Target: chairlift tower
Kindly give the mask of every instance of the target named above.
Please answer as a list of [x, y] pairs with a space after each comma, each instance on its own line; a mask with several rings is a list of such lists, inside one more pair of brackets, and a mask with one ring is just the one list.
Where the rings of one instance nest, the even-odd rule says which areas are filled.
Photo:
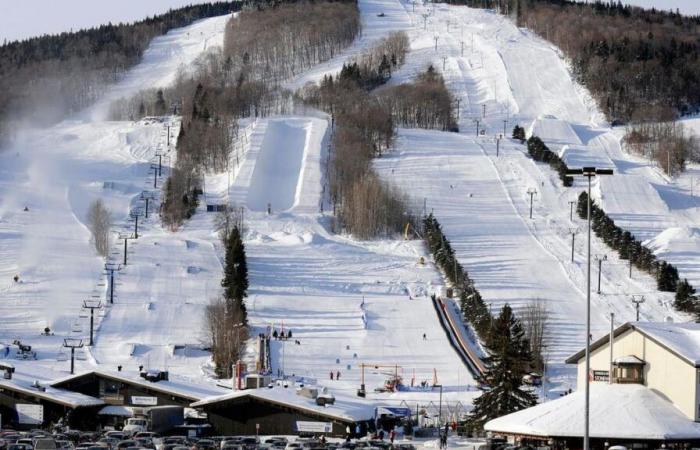
[[71, 360], [70, 371], [71, 375], [74, 374], [74, 370], [75, 350], [77, 348], [82, 348], [84, 345], [82, 339], [76, 338], [64, 338], [63, 347], [71, 349]]

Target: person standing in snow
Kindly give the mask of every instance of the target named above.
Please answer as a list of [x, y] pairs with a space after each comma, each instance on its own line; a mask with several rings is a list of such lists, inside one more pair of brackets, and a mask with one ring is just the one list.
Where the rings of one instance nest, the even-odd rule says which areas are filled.
[[336, 380], [340, 380], [341, 373], [339, 372], [341, 371], [337, 371], [336, 376]]
[[332, 381], [334, 379], [334, 375], [333, 371], [330, 371], [330, 380]]

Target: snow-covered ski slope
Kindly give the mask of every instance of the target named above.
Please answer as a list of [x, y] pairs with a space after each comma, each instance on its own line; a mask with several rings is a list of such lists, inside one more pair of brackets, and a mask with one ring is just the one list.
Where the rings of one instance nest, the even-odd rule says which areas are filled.
[[[361, 381], [360, 363], [369, 363], [387, 367], [366, 370], [366, 385], [370, 392], [396, 370], [409, 382], [445, 383], [445, 401], [468, 403], [475, 391], [465, 392], [474, 381], [446, 339], [428, 295], [443, 288], [441, 277], [432, 265], [418, 262], [427, 256], [419, 242], [387, 240], [360, 242], [330, 232], [329, 204], [323, 204], [323, 181], [328, 141], [328, 117], [316, 113], [312, 116], [285, 116], [243, 122], [230, 173], [207, 175], [204, 198], [245, 207], [251, 290], [248, 305], [253, 335], [271, 325], [293, 331], [293, 339], [273, 343], [273, 367], [289, 375], [314, 379], [353, 394]], [[110, 100], [170, 81], [183, 62], [192, 61], [213, 35], [218, 40], [225, 18], [213, 18], [155, 40], [140, 64], [79, 120], [69, 121], [45, 130], [28, 130], [16, 148], [2, 155], [1, 197], [3, 301], [0, 305], [0, 339], [4, 344], [18, 338], [38, 349], [39, 362], [17, 362], [20, 373], [39, 371], [58, 377], [69, 369], [59, 345], [66, 336], [88, 338], [88, 318], [80, 311], [83, 300], [97, 298], [107, 301], [109, 289], [101, 260], [90, 245], [85, 216], [89, 201], [102, 197], [114, 213], [116, 228], [122, 234], [133, 234], [134, 222], [127, 220], [130, 211], [144, 206], [141, 193], [158, 191], [177, 155], [167, 141], [167, 126], [175, 137], [180, 123], [175, 119], [109, 123], [101, 120]], [[211, 379], [202, 320], [205, 305], [220, 294], [223, 254], [213, 222], [214, 214], [207, 214], [203, 202], [194, 217], [176, 232], [161, 227], [156, 214], [139, 218], [139, 238], [128, 240], [127, 264], [116, 274], [115, 302], [97, 314], [95, 346], [79, 353], [78, 370], [95, 367], [115, 370], [116, 366], [166, 368], [177, 378]], [[159, 154], [164, 154], [165, 173], [154, 190], [152, 165]], [[386, 402], [437, 397], [440, 393], [418, 389]], [[123, 241], [115, 238], [110, 259], [123, 265]], [[329, 371], [341, 371], [341, 380], [329, 382]], [[38, 336], [49, 325], [55, 336]], [[380, 9], [391, 2], [366, 3]], [[383, 27], [373, 31], [377, 38], [383, 36]], [[255, 357], [251, 341], [248, 363]], [[16, 273], [21, 282], [11, 281]]]
[[[699, 285], [696, 217], [687, 177], [672, 183], [645, 162], [621, 152], [618, 135], [607, 128], [588, 95], [572, 79], [557, 50], [493, 12], [439, 4], [424, 6], [398, 0], [363, 0], [359, 2], [364, 26], [362, 37], [342, 55], [288, 82], [294, 88], [339, 70], [343, 62], [391, 31], [403, 28], [409, 35], [412, 47], [406, 65], [393, 76], [391, 83], [407, 81], [431, 64], [443, 72], [449, 87], [460, 101], [460, 134], [400, 129], [395, 151], [376, 162], [377, 170], [437, 214], [461, 259], [494, 311], [507, 301], [519, 308], [537, 298], [548, 304], [552, 325], [548, 354], [563, 387], [573, 387], [573, 373], [561, 369], [563, 358], [582, 346], [585, 278], [584, 223], [569, 217], [569, 204], [584, 186], [564, 190], [549, 168], [532, 162], [518, 143], [503, 139], [497, 156], [494, 136], [519, 124], [537, 131], [570, 162], [614, 165], [617, 178], [596, 183], [596, 195], [619, 223], [645, 238]], [[268, 326], [293, 330], [293, 339], [273, 343], [273, 367], [350, 392], [359, 387], [361, 362], [390, 367], [366, 370], [368, 391], [382, 384], [397, 364], [406, 382], [438, 379], [452, 400], [468, 400], [472, 395], [462, 391], [474, 382], [445, 338], [427, 294], [443, 289], [441, 277], [432, 264], [418, 264], [425, 251], [419, 242], [388, 240], [361, 242], [331, 233], [329, 205], [322, 202], [328, 120], [317, 115], [269, 118], [246, 122], [245, 140], [237, 143], [232, 173], [207, 177], [206, 195], [245, 207], [251, 288], [248, 306], [251, 322], [259, 331]], [[44, 130], [27, 131], [15, 149], [0, 155], [0, 290], [0, 340], [24, 339], [38, 348], [41, 362], [21, 364], [28, 370], [37, 365], [61, 373], [68, 365], [56, 359], [64, 335], [87, 336], [86, 319], [79, 317], [82, 300], [107, 294], [101, 259], [94, 255], [84, 221], [88, 202], [100, 196], [109, 204], [122, 231], [133, 226], [126, 217], [143, 190], [153, 190], [151, 166], [157, 151], [168, 154], [164, 122], [121, 123], [100, 121], [105, 102], [78, 120]], [[129, 264], [117, 275], [116, 302], [100, 317], [96, 343], [79, 364], [86, 366], [144, 365], [167, 368], [183, 377], [208, 378], [207, 354], [198, 349], [203, 340], [202, 313], [207, 302], [219, 293], [222, 254], [210, 215], [201, 206], [194, 218], [177, 232], [162, 229], [154, 217], [140, 220], [140, 239], [129, 241]], [[682, 319], [670, 309], [671, 296], [657, 293], [651, 277], [635, 272], [630, 280], [626, 265], [594, 238], [593, 252], [606, 255], [600, 295], [595, 293], [597, 269], [593, 267], [593, 334], [605, 332], [608, 312], [615, 311], [617, 323], [634, 318], [630, 294], [646, 295], [641, 315], [644, 320]], [[145, 59], [106, 99], [165, 84], [204, 48], [221, 42], [223, 18], [209, 19], [155, 40]], [[379, 397], [386, 401], [417, 400], [434, 395], [417, 391]], [[570, 228], [577, 228], [574, 262], [570, 262]], [[531, 220], [527, 188], [537, 188]], [[52, 337], [37, 336], [47, 324], [57, 333]], [[116, 241], [113, 258], [119, 263], [123, 242]], [[329, 381], [329, 371], [341, 371], [341, 381]], [[474, 137], [475, 118], [486, 135]]]
[[[412, 48], [405, 66], [392, 76], [391, 84], [408, 81], [431, 64], [445, 76], [449, 88], [459, 101], [459, 135], [417, 130], [400, 130], [395, 152], [375, 162], [377, 169], [388, 179], [405, 188], [420, 205], [425, 198], [429, 210], [436, 213], [461, 260], [494, 310], [507, 302], [519, 307], [538, 299], [546, 304], [551, 317], [549, 357], [567, 388], [566, 374], [558, 364], [573, 350], [580, 349], [585, 341], [585, 223], [576, 217], [570, 218], [570, 203], [586, 186], [580, 179], [573, 188], [565, 189], [551, 169], [527, 158], [524, 147], [509, 139], [501, 140], [497, 154], [496, 136], [510, 133], [516, 123], [541, 136], [554, 151], [558, 151], [571, 167], [590, 165], [615, 168], [615, 176], [594, 183], [594, 195], [617, 222], [642, 239], [648, 239], [661, 256], [678, 265], [682, 274], [698, 284], [697, 262], [697, 216], [691, 213], [693, 201], [687, 198], [688, 175], [672, 182], [658, 174], [658, 169], [620, 150], [619, 132], [609, 129], [588, 93], [572, 79], [567, 65], [556, 48], [493, 12], [439, 4], [413, 7], [410, 3], [403, 4], [413, 24], [408, 30]], [[594, 237], [593, 254], [608, 257], [602, 264], [601, 293], [597, 294], [597, 261], [592, 262], [592, 316], [594, 336], [606, 332], [611, 311], [618, 323], [636, 318], [630, 295], [645, 295], [646, 302], [641, 309], [641, 320], [686, 319], [671, 309], [672, 295], [656, 292], [654, 279], [634, 270], [630, 279], [627, 264]], [[536, 189], [531, 220], [528, 189]], [[576, 232], [573, 263], [571, 259], [571, 230]], [[476, 119], [485, 134], [476, 138]]]

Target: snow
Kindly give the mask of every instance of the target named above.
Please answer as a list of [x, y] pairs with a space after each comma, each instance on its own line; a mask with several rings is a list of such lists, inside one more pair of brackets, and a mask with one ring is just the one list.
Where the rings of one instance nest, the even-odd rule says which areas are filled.
[[[669, 402], [653, 391], [641, 385], [630, 384], [626, 385], [620, 384], [592, 383], [590, 391], [590, 437], [595, 438], [612, 438], [619, 439], [652, 440], [700, 439], [700, 425], [688, 419]], [[584, 392], [581, 390], [551, 401], [486, 422], [485, 430], [513, 434], [550, 437], [582, 437], [584, 426]]]
[[[42, 398], [74, 408], [86, 406], [97, 406], [105, 404], [102, 400], [76, 392], [51, 387], [46, 379], [37, 379], [34, 374], [30, 375], [19, 372], [15, 372], [12, 380], [0, 380], [0, 387], [34, 397]], [[34, 387], [34, 383], [39, 383], [43, 390]]]
[[335, 403], [323, 406], [317, 405], [315, 400], [298, 394], [296, 386], [291, 383], [287, 388], [276, 384], [272, 387], [235, 391], [222, 396], [205, 398], [191, 406], [198, 407], [236, 399], [250, 397], [270, 401], [297, 408], [352, 422], [371, 420], [374, 415], [373, 407], [368, 403], [356, 397], [341, 394], [336, 396], [334, 392], [328, 391], [335, 396]]
[[0, 43], [7, 41], [22, 40], [47, 34], [56, 34], [94, 27], [110, 23], [126, 23], [141, 20], [151, 16], [165, 13], [169, 10], [193, 4], [214, 3], [214, 1], [204, 0], [150, 0], [146, 2], [138, 0], [122, 0], [118, 2], [96, 2], [92, 0], [63, 0], [59, 2], [48, 2], [41, 0], [24, 0], [20, 2], [15, 2], [11, 0], [0, 0]]
[[700, 324], [694, 322], [682, 323], [654, 322], [637, 322], [632, 324], [637, 329], [681, 356], [695, 366], [700, 366]]
[[[567, 190], [549, 168], [528, 158], [524, 147], [511, 139], [501, 139], [497, 157], [495, 137], [517, 124], [535, 128], [571, 166], [591, 163], [615, 168], [615, 176], [594, 182], [594, 196], [620, 225], [627, 228], [678, 267], [682, 276], [699, 286], [697, 199], [690, 194], [692, 176], [700, 175], [697, 166], [674, 180], [660, 174], [657, 166], [621, 150], [619, 130], [610, 129], [584, 89], [575, 83], [558, 49], [490, 11], [438, 4], [425, 6], [393, 0], [362, 0], [359, 4], [364, 28], [361, 37], [339, 56], [286, 82], [294, 88], [339, 70], [342, 63], [393, 30], [406, 30], [412, 46], [404, 67], [394, 73], [391, 83], [407, 82], [430, 64], [443, 72], [448, 86], [460, 100], [460, 133], [399, 129], [395, 150], [375, 162], [376, 170], [386, 179], [404, 188], [418, 206], [435, 212], [459, 257], [494, 313], [506, 302], [519, 309], [536, 299], [544, 301], [551, 316], [547, 350], [549, 387], [562, 390], [575, 387], [575, 368], [563, 366], [564, 359], [585, 344], [585, 222], [569, 216], [570, 204], [585, 186], [583, 179]], [[247, 304], [253, 336], [270, 328], [293, 330], [293, 339], [272, 342], [272, 370], [328, 387], [339, 396], [353, 396], [361, 381], [360, 363], [383, 366], [364, 373], [370, 403], [424, 405], [437, 401], [438, 391], [418, 387], [421, 381], [442, 383], [445, 402], [464, 412], [478, 393], [475, 382], [445, 338], [428, 295], [445, 291], [444, 283], [421, 242], [392, 239], [362, 241], [334, 232], [325, 184], [329, 117], [317, 113], [242, 121], [229, 172], [206, 175], [206, 201], [244, 207], [250, 288]], [[165, 176], [175, 157], [165, 136], [167, 124], [177, 136], [178, 119], [111, 122], [102, 120], [109, 100], [171, 82], [181, 65], [189, 65], [204, 49], [220, 43], [226, 16], [202, 21], [154, 40], [143, 61], [94, 108], [53, 128], [25, 131], [16, 147], [0, 155], [0, 310], [0, 343], [19, 338], [35, 347], [40, 360], [16, 362], [21, 371], [66, 375], [68, 367], [61, 345], [64, 336], [87, 338], [87, 319], [79, 313], [83, 300], [96, 296], [106, 301], [107, 286], [102, 260], [94, 254], [85, 223], [87, 205], [101, 197], [113, 212], [118, 232], [132, 233], [129, 211], [144, 204], [138, 198], [143, 191], [156, 191], [151, 170], [157, 153], [165, 154]], [[148, 368], [168, 369], [177, 383], [215, 385], [202, 320], [205, 306], [220, 294], [223, 251], [204, 203], [179, 231], [162, 229], [156, 216], [139, 219], [139, 240], [129, 240], [128, 264], [116, 274], [116, 302], [97, 313], [96, 344], [78, 352], [78, 371]], [[601, 279], [601, 294], [595, 294], [597, 268], [593, 269], [592, 333], [606, 334], [610, 311], [620, 323], [636, 317], [630, 294], [646, 295], [641, 314], [644, 321], [688, 320], [672, 309], [673, 294], [657, 292], [654, 278], [635, 271], [630, 279], [627, 264], [594, 237], [592, 253], [607, 256]], [[408, 387], [399, 393], [374, 392], [397, 369]], [[123, 241], [115, 241], [109, 259], [122, 263]], [[248, 341], [245, 363], [254, 364], [255, 339]], [[530, 220], [528, 188], [537, 188]], [[571, 228], [578, 230], [571, 263]], [[485, 135], [473, 136], [477, 117]], [[329, 371], [341, 371], [341, 380], [329, 380]], [[49, 325], [55, 336], [38, 336]]]

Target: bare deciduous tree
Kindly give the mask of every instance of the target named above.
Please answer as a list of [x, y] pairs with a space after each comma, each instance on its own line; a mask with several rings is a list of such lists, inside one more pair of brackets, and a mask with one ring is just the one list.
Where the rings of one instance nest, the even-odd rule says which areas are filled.
[[104, 257], [108, 255], [110, 241], [109, 236], [112, 223], [111, 215], [101, 199], [97, 199], [90, 204], [87, 215], [88, 226], [91, 232], [95, 248], [98, 254]]
[[217, 375], [222, 378], [228, 378], [232, 376], [232, 366], [241, 356], [243, 347], [248, 337], [248, 332], [240, 309], [228, 308], [226, 301], [222, 298], [217, 298], [206, 307], [205, 316], [205, 333], [208, 345], [211, 349], [213, 361], [216, 367]]
[[525, 332], [526, 337], [528, 338], [531, 350], [537, 369], [541, 369], [543, 362], [543, 351], [548, 327], [549, 315], [546, 304], [543, 300], [538, 298], [530, 302], [521, 312], [521, 319]]
[[226, 245], [228, 236], [230, 236], [231, 232], [234, 228], [238, 228], [241, 235], [245, 235], [244, 211], [242, 207], [238, 207], [234, 205], [229, 205], [228, 207], [218, 213], [214, 219], [214, 224], [215, 228], [218, 232], [220, 240], [224, 246]]

